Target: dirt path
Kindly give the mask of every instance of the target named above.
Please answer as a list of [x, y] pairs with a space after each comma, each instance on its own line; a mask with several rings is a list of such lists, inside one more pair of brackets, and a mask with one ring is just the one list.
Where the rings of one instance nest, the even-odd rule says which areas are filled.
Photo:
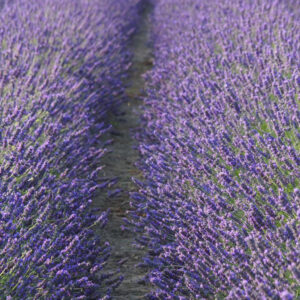
[[[135, 164], [139, 157], [138, 152], [135, 148], [137, 143], [133, 136], [139, 125], [141, 97], [144, 83], [141, 75], [151, 68], [152, 64], [151, 49], [149, 42], [149, 14], [152, 8], [150, 4], [145, 0], [141, 7], [139, 27], [130, 44], [130, 49], [134, 54], [132, 67], [127, 82], [129, 86], [126, 91], [129, 98], [128, 102], [123, 104], [117, 114], [109, 116], [108, 122], [113, 125], [114, 129], [108, 134], [108, 138], [115, 141], [110, 147], [112, 151], [104, 157], [102, 163], [105, 167], [102, 175], [109, 178], [118, 177], [120, 181], [113, 187], [122, 189], [121, 193], [114, 197], [109, 198], [102, 193], [93, 203], [93, 207], [100, 207], [104, 210], [110, 208], [111, 210], [109, 221], [105, 228], [101, 232], [101, 238], [108, 241], [112, 248], [112, 254], [103, 272], [113, 271], [119, 268], [124, 276], [124, 280], [114, 293], [113, 299], [120, 300], [128, 300], [143, 299], [143, 295], [149, 292], [149, 287], [141, 281], [145, 274], [145, 270], [134, 267], [137, 263], [141, 262], [141, 257], [145, 254], [143, 250], [135, 248], [133, 245], [135, 236], [129, 232], [122, 232], [120, 228], [123, 223], [123, 219], [126, 215], [126, 211], [130, 209], [129, 203], [130, 201], [129, 192], [136, 190], [131, 179], [132, 176], [139, 178], [141, 175]], [[120, 266], [118, 262], [124, 259], [128, 259], [125, 263]]]

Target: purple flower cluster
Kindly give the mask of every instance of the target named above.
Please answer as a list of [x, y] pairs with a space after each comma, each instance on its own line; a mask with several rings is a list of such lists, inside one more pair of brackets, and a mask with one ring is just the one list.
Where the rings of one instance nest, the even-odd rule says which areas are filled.
[[110, 128], [103, 122], [106, 112], [123, 99], [122, 79], [129, 66], [129, 56], [126, 49], [127, 41], [133, 30], [136, 13], [136, 0], [118, 0], [114, 1], [84, 0], [73, 1], [69, 0], [16, 0], [6, 2], [0, 13], [0, 214], [0, 299], [88, 299], [99, 287], [107, 284], [107, 294], [101, 296], [108, 297], [113, 287], [118, 285], [121, 278], [108, 278], [113, 275], [99, 273], [110, 254], [110, 246], [95, 235], [93, 225], [103, 226], [107, 220], [107, 212], [97, 213], [89, 208], [96, 190], [112, 183], [105, 179], [101, 180], [99, 161], [106, 151], [102, 135]]
[[140, 192], [132, 194], [132, 206], [136, 208], [127, 222], [133, 224], [133, 230], [139, 234], [138, 242], [150, 251], [142, 264], [149, 268], [148, 279], [155, 287], [148, 299], [297, 299], [300, 295], [300, 174], [299, 170], [300, 130], [300, 74], [299, 70], [300, 52], [300, 2], [291, 0], [214, 0], [206, 1], [184, 0], [157, 0], [153, 18], [153, 39], [155, 55], [154, 69], [146, 75], [147, 89], [143, 119], [145, 130], [139, 135], [141, 159], [140, 166], [145, 176], [145, 182], [135, 180]]

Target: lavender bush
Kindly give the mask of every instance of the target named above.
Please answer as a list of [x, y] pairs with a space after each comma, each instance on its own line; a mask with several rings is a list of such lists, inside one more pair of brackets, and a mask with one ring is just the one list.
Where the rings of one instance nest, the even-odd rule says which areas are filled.
[[0, 289], [1, 299], [90, 299], [99, 286], [107, 285], [107, 293], [100, 299], [107, 299], [113, 288], [119, 284], [122, 278], [100, 272], [110, 253], [109, 245], [95, 236], [94, 231], [95, 225], [102, 226], [107, 222], [107, 212], [96, 213], [89, 208], [93, 196], [97, 190], [114, 182], [101, 178], [99, 162], [106, 151], [102, 135], [110, 128], [102, 122], [107, 111], [121, 102], [123, 98], [122, 78], [129, 66], [129, 56], [126, 51], [127, 41], [135, 26], [136, 0], [97, 1], [93, 0], [35, 0], [7, 1], [0, 13], [0, 90], [1, 94], [0, 117]]
[[137, 239], [140, 245], [149, 248], [149, 254], [141, 264], [149, 268], [148, 279], [154, 286], [150, 299], [300, 299], [300, 215], [299, 166], [300, 132], [299, 128], [300, 108], [299, 96], [300, 88], [299, 58], [300, 50], [300, 6], [298, 1], [288, 0], [221, 0], [202, 1], [188, 0], [157, 0], [153, 20], [153, 39], [155, 50], [155, 67], [146, 77], [148, 88], [143, 119], [145, 129], [139, 137], [142, 158], [140, 164], [145, 176], [145, 182], [135, 180], [140, 192], [132, 194], [132, 206], [136, 209], [127, 222], [140, 235]]

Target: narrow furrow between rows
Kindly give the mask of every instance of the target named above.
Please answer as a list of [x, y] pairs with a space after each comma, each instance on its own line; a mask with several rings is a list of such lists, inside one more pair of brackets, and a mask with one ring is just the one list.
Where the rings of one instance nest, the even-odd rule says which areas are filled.
[[112, 151], [103, 157], [102, 164], [104, 167], [102, 175], [107, 178], [118, 178], [118, 183], [112, 188], [122, 190], [116, 196], [110, 196], [106, 193], [102, 193], [94, 200], [93, 207], [101, 208], [102, 211], [110, 209], [109, 221], [104, 229], [99, 230], [102, 241], [108, 241], [112, 249], [112, 254], [102, 272], [114, 272], [120, 267], [120, 273], [125, 277], [122, 283], [114, 292], [113, 299], [142, 299], [144, 295], [149, 292], [149, 288], [142, 280], [147, 271], [140, 268], [134, 267], [141, 261], [145, 251], [134, 247], [135, 237], [133, 233], [126, 231], [122, 231], [123, 219], [126, 215], [126, 211], [130, 210], [130, 193], [136, 190], [131, 178], [134, 177], [138, 178], [142, 175], [135, 165], [139, 158], [137, 147], [137, 142], [133, 136], [140, 126], [141, 102], [141, 97], [143, 93], [144, 80], [142, 76], [152, 65], [152, 52], [150, 40], [150, 20], [149, 15], [152, 9], [152, 4], [147, 0], [141, 2], [140, 11], [140, 17], [136, 32], [133, 36], [129, 46], [132, 54], [133, 54], [132, 63], [126, 83], [126, 94], [128, 99], [116, 112], [109, 115], [107, 123], [112, 124], [113, 128], [107, 135], [107, 139], [112, 139], [113, 143], [107, 148]]

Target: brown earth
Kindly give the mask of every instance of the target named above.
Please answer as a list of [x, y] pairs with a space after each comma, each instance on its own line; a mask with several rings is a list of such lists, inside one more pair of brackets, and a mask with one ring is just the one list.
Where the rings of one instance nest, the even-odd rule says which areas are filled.
[[[139, 26], [130, 43], [130, 49], [133, 54], [133, 62], [127, 82], [128, 86], [126, 93], [128, 97], [128, 101], [122, 105], [117, 113], [109, 115], [108, 122], [113, 125], [113, 129], [107, 134], [107, 138], [115, 141], [107, 148], [112, 151], [103, 158], [102, 163], [105, 167], [101, 175], [110, 178], [118, 177], [118, 183], [114, 185], [114, 189], [121, 188], [122, 192], [116, 196], [112, 197], [108, 197], [106, 193], [102, 193], [93, 201], [93, 207], [98, 207], [102, 210], [111, 209], [109, 220], [105, 228], [99, 231], [102, 240], [109, 241], [112, 250], [112, 254], [102, 272], [111, 272], [120, 268], [120, 272], [124, 277], [124, 282], [113, 292], [113, 299], [120, 300], [131, 300], [144, 299], [144, 295], [150, 291], [150, 287], [142, 281], [146, 273], [145, 269], [134, 267], [142, 261], [142, 257], [146, 254], [145, 250], [136, 248], [133, 244], [135, 241], [135, 237], [133, 233], [121, 230], [121, 225], [124, 225], [123, 218], [126, 217], [126, 211], [131, 209], [129, 204], [130, 200], [129, 193], [136, 190], [131, 177], [141, 178], [140, 172], [135, 165], [139, 158], [137, 147], [137, 142], [134, 138], [134, 133], [137, 131], [140, 124], [141, 106], [144, 81], [141, 75], [151, 68], [152, 64], [152, 50], [149, 40], [150, 36], [149, 29], [149, 14], [152, 8], [150, 4], [146, 0], [141, 8]], [[128, 260], [120, 266], [118, 262], [124, 259]]]

